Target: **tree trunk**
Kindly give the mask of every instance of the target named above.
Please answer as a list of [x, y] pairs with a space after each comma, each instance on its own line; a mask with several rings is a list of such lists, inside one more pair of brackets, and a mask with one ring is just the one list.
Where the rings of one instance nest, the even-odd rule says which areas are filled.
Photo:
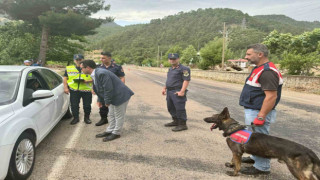
[[42, 65], [43, 67], [46, 63], [46, 54], [48, 47], [49, 30], [50, 29], [44, 26], [42, 28], [42, 36], [40, 46], [40, 50], [38, 60], [41, 60], [42, 61]]

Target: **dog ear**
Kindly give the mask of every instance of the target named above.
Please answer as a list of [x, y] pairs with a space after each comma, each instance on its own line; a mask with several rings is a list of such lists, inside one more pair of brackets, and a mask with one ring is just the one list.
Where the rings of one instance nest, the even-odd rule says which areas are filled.
[[223, 119], [229, 119], [230, 117], [230, 115], [227, 107], [226, 106], [220, 114], [219, 117]]

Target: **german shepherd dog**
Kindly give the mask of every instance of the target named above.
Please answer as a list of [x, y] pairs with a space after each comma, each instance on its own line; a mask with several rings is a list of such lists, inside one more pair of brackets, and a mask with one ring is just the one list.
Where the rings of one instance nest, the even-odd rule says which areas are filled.
[[223, 136], [228, 138], [226, 140], [229, 147], [232, 152], [233, 156], [231, 163], [224, 164], [228, 167], [233, 167], [234, 171], [226, 174], [233, 176], [237, 176], [239, 171], [240, 171], [241, 161], [243, 153], [246, 153], [266, 158], [277, 158], [279, 162], [285, 162], [292, 175], [298, 179], [303, 180], [320, 180], [320, 160], [313, 151], [302, 145], [288, 140], [264, 134], [258, 133], [252, 133], [251, 137], [246, 144], [241, 144], [234, 142], [230, 139], [229, 135], [238, 130], [246, 128], [246, 126], [241, 125], [235, 120], [231, 118], [227, 107], [219, 114], [215, 114], [211, 117], [204, 118], [204, 121], [208, 123], [213, 123], [210, 130], [218, 128], [224, 132]]

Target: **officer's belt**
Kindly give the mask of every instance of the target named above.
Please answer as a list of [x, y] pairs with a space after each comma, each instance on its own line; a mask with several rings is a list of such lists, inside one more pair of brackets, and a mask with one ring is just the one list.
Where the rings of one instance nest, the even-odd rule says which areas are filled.
[[169, 91], [174, 90], [180, 90], [182, 88], [180, 87], [167, 87], [168, 92]]

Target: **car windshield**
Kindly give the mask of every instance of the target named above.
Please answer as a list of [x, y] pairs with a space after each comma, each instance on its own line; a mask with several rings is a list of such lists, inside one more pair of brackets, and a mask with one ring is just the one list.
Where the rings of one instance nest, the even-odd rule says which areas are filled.
[[12, 102], [15, 100], [17, 93], [18, 85], [20, 74], [20, 72], [0, 72], [0, 105], [4, 105]]

